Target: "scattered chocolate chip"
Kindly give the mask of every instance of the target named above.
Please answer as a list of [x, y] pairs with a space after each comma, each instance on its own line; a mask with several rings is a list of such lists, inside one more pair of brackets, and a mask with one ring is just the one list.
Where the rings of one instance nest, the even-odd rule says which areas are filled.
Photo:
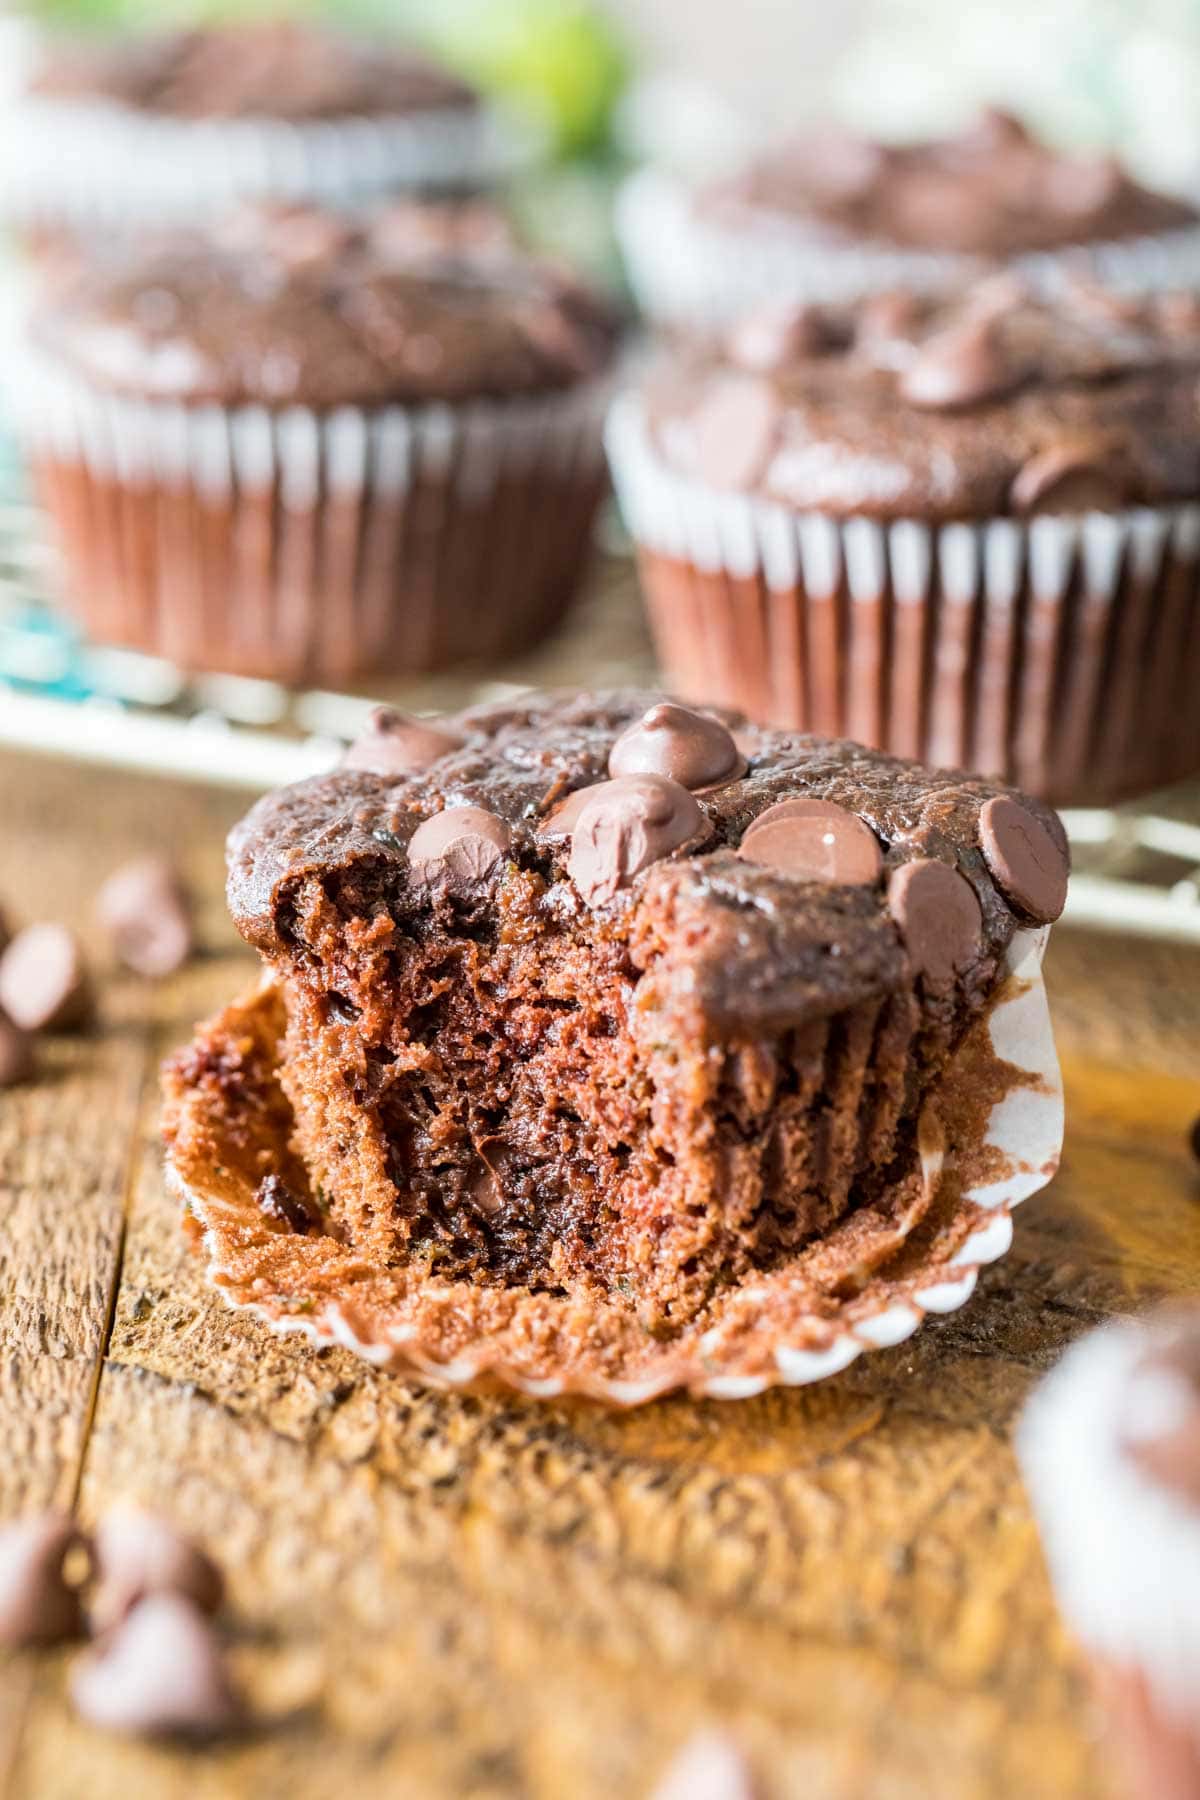
[[29, 926], [18, 932], [0, 958], [0, 1006], [17, 1026], [27, 1031], [66, 1029], [84, 1024], [92, 1014], [93, 998], [80, 946], [73, 934], [61, 925], [48, 923]]
[[260, 1182], [255, 1195], [257, 1205], [265, 1216], [285, 1225], [292, 1232], [300, 1235], [323, 1228], [319, 1211], [308, 1199], [289, 1188], [278, 1175], [270, 1174]]
[[224, 1578], [214, 1562], [162, 1516], [131, 1504], [116, 1505], [100, 1522], [95, 1533], [96, 1592], [91, 1607], [91, 1622], [95, 1632], [107, 1631], [122, 1621], [138, 1602], [155, 1593], [172, 1593], [188, 1600], [201, 1611], [210, 1615], [218, 1610], [224, 1594]]
[[119, 961], [136, 973], [150, 977], [164, 977], [184, 965], [195, 946], [188, 897], [176, 868], [164, 857], [149, 854], [117, 869], [102, 885], [96, 897], [96, 917], [109, 934]]
[[171, 1735], [205, 1738], [227, 1731], [239, 1723], [243, 1712], [227, 1672], [217, 1636], [201, 1611], [187, 1598], [174, 1592], [157, 1592], [139, 1601], [116, 1628], [75, 1664], [70, 1690], [76, 1709], [85, 1720], [102, 1728], [137, 1735]]
[[597, 786], [588, 805], [581, 810], [572, 838], [568, 868], [575, 885], [587, 903], [592, 907], [609, 901], [641, 871], [683, 845], [699, 839], [711, 830], [710, 822], [691, 793], [677, 782], [651, 773], [620, 777]]
[[661, 775], [695, 792], [736, 779], [746, 767], [730, 732], [715, 719], [676, 704], [665, 702], [656, 704], [618, 737], [609, 756], [608, 771], [611, 778], [649, 773]]
[[966, 879], [947, 864], [934, 859], [921, 859], [901, 865], [890, 876], [887, 894], [889, 908], [899, 928], [915, 972], [938, 985], [947, 984], [977, 958], [981, 945], [982, 917], [978, 899]]
[[875, 835], [860, 818], [835, 803], [814, 798], [796, 797], [772, 805], [748, 827], [737, 853], [744, 860], [799, 879], [842, 885], [874, 884], [880, 877], [883, 856]]
[[11, 1087], [29, 1079], [33, 1072], [35, 1064], [34, 1044], [31, 1035], [15, 1024], [4, 1012], [0, 1010], [0, 1089]]
[[691, 419], [694, 461], [700, 477], [719, 488], [745, 489], [753, 486], [765, 471], [773, 451], [780, 414], [771, 388], [766, 381], [744, 375], [723, 377], [712, 383]]
[[1003, 353], [991, 317], [982, 317], [934, 335], [921, 345], [915, 356], [899, 377], [899, 391], [904, 399], [920, 409], [935, 411], [950, 411], [992, 400], [1012, 391], [1021, 379], [1014, 363]]
[[771, 372], [799, 359], [818, 353], [827, 347], [829, 340], [824, 318], [819, 309], [812, 305], [775, 303], [755, 309], [739, 320], [727, 337], [727, 348], [730, 359], [741, 368], [756, 373]]
[[511, 832], [504, 820], [486, 809], [466, 805], [448, 808], [425, 821], [418, 827], [409, 845], [409, 864], [425, 880], [444, 875], [462, 881], [478, 881], [490, 875], [503, 859], [511, 844]]
[[907, 289], [884, 290], [867, 298], [860, 304], [856, 317], [858, 342], [873, 345], [911, 340], [919, 325], [924, 305], [917, 294]]
[[980, 840], [986, 864], [1003, 894], [1021, 913], [1038, 923], [1051, 923], [1061, 915], [1066, 902], [1069, 871], [1068, 857], [1041, 820], [1008, 794], [990, 798], [981, 809], [979, 822]]
[[342, 760], [342, 767], [386, 775], [405, 775], [421, 773], [441, 758], [462, 747], [463, 739], [431, 721], [410, 718], [388, 707], [378, 707], [371, 714], [366, 728], [347, 750]]
[[64, 1566], [70, 1551], [86, 1542], [69, 1515], [49, 1513], [15, 1521], [0, 1530], [0, 1644], [10, 1649], [52, 1645], [83, 1634], [83, 1616], [79, 1593], [65, 1579]]
[[1032, 455], [1017, 472], [1010, 489], [1011, 504], [1016, 512], [1077, 513], [1118, 508], [1127, 502], [1128, 477], [1116, 461], [1112, 444], [1085, 439], [1059, 441]]
[[652, 1800], [754, 1800], [756, 1789], [750, 1770], [737, 1745], [727, 1735], [714, 1731], [704, 1731], [692, 1738], [677, 1755], [653, 1791]]

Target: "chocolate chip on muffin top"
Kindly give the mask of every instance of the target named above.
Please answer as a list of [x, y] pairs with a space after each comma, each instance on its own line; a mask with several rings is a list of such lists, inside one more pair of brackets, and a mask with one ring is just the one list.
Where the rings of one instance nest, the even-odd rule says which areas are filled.
[[661, 453], [676, 469], [713, 487], [754, 492], [793, 508], [837, 517], [918, 518], [931, 521], [1122, 508], [1195, 499], [1200, 480], [1200, 306], [1181, 294], [1130, 302], [1078, 281], [1054, 298], [1037, 297], [1016, 276], [994, 276], [945, 299], [883, 294], [846, 307], [777, 306], [740, 323], [725, 340], [680, 351], [647, 384], [648, 424]]

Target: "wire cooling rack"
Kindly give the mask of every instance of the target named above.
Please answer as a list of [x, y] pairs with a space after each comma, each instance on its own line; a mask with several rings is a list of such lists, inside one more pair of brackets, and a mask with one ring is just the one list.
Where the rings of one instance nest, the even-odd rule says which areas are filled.
[[[567, 627], [549, 645], [511, 665], [351, 694], [289, 690], [273, 683], [219, 675], [191, 676], [158, 659], [83, 641], [46, 597], [53, 589], [53, 556], [36, 507], [22, 494], [15, 460], [0, 451], [0, 744], [260, 791], [332, 767], [380, 698], [413, 712], [451, 710], [542, 686], [614, 686], [652, 682], [654, 667], [628, 560], [615, 541], [600, 552], [594, 577]], [[1072, 840], [1074, 867], [1066, 920], [1086, 926], [1200, 943], [1200, 784], [1198, 780], [1117, 809], [1071, 810], [1063, 814]]]

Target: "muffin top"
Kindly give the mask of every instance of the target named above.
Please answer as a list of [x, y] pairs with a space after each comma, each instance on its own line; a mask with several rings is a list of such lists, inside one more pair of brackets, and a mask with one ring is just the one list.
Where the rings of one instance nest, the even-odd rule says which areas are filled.
[[169, 236], [89, 262], [42, 308], [33, 327], [36, 341], [95, 385], [126, 396], [197, 403], [336, 406], [533, 396], [562, 389], [603, 370], [615, 344], [615, 321], [606, 307], [556, 265], [520, 251], [501, 216], [483, 204], [439, 205], [403, 202], [354, 218], [312, 208], [251, 208], [207, 231]]
[[148, 115], [190, 120], [264, 118], [302, 121], [398, 115], [447, 108], [474, 108], [478, 99], [471, 88], [413, 51], [358, 42], [312, 25], [283, 21], [257, 21], [151, 34], [113, 42], [65, 45], [50, 52], [34, 84], [34, 92], [50, 98], [110, 103]]
[[745, 317], [721, 340], [682, 349], [646, 383], [647, 420], [659, 451], [673, 468], [719, 489], [751, 491], [795, 509], [832, 515], [939, 520], [1115, 509], [1195, 499], [1200, 490], [1200, 301], [1175, 294], [1137, 302], [1076, 281], [1055, 296], [1039, 298], [1015, 275], [988, 277], [950, 298], [925, 299], [898, 292], [875, 295], [848, 307], [779, 306]]
[[[932, 1009], [982, 1001], [994, 984], [1002, 955], [1016, 928], [1056, 918], [1066, 898], [1067, 851], [1060, 823], [1049, 809], [996, 783], [929, 769], [847, 743], [750, 727], [735, 715], [679, 708], [653, 692], [530, 697], [433, 721], [410, 721], [383, 710], [337, 771], [270, 794], [256, 805], [230, 838], [228, 897], [234, 923], [262, 954], [314, 969], [332, 905], [361, 943], [383, 914], [419, 933], [429, 908], [483, 924], [542, 911], [547, 921], [586, 920], [629, 939], [635, 961], [661, 953], [678, 976], [674, 988], [724, 1029], [777, 1030], [920, 981]], [[307, 918], [303, 894], [321, 893], [320, 918]]]
[[993, 108], [958, 136], [907, 144], [883, 144], [832, 126], [771, 150], [732, 179], [711, 186], [698, 197], [702, 210], [727, 217], [802, 223], [834, 239], [867, 240], [905, 248], [1003, 258], [1084, 243], [1149, 235], [1193, 224], [1200, 216], [1192, 206], [1141, 187], [1110, 155], [1065, 155], [1036, 140], [1015, 117]]

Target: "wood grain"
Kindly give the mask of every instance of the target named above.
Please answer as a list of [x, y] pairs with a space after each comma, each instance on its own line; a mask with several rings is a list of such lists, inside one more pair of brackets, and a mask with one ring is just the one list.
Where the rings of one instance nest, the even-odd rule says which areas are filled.
[[183, 853], [201, 893], [206, 956], [162, 987], [107, 980], [104, 1027], [93, 1039], [53, 1046], [44, 1082], [0, 1101], [4, 1282], [0, 1369], [4, 1510], [77, 1494], [85, 1521], [127, 1492], [164, 1506], [230, 1569], [235, 1660], [263, 1724], [243, 1741], [195, 1754], [98, 1737], [70, 1716], [62, 1657], [0, 1668], [0, 1752], [12, 1796], [223, 1795], [638, 1796], [693, 1727], [718, 1720], [737, 1732], [770, 1800], [1107, 1795], [1108, 1758], [1087, 1707], [1080, 1665], [1056, 1618], [1009, 1441], [1030, 1385], [1073, 1338], [1113, 1312], [1200, 1285], [1200, 1186], [1185, 1135], [1200, 1102], [1200, 955], [1060, 932], [1047, 971], [1064, 1051], [1070, 1126], [1063, 1174], [1019, 1219], [1013, 1253], [985, 1275], [970, 1307], [818, 1387], [727, 1405], [672, 1399], [625, 1417], [586, 1406], [440, 1395], [265, 1334], [205, 1291], [162, 1186], [151, 1093], [156, 1060], [251, 972], [223, 920], [219, 845], [236, 797], [0, 758], [0, 898], [15, 913], [87, 920], [89, 888], [121, 856], [162, 841]]

